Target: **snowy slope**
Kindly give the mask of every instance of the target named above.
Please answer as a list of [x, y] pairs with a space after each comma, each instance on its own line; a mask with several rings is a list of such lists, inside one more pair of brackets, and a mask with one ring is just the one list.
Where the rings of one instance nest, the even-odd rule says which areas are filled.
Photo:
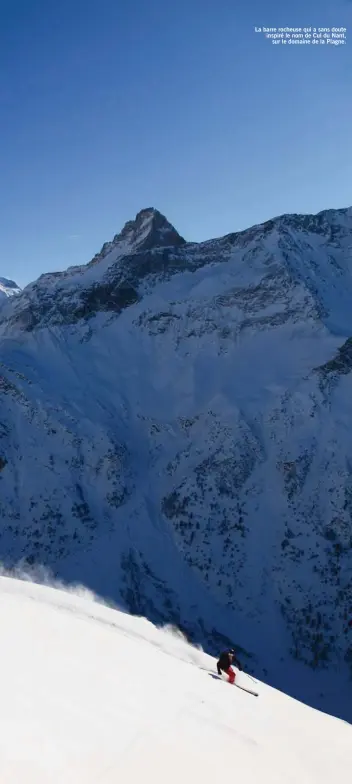
[[[245, 784], [325, 784], [349, 782], [352, 762], [351, 725], [311, 709], [262, 683], [258, 684], [259, 698], [254, 698], [234, 687], [211, 678], [207, 670], [214, 670], [215, 661], [170, 632], [157, 629], [143, 618], [134, 618], [94, 602], [91, 598], [0, 577], [0, 596], [2, 611], [0, 745], [0, 781], [9, 784], [98, 784], [120, 781], [131, 784], [141, 780], [174, 784], [197, 781], [212, 784], [235, 777]], [[244, 673], [239, 673], [238, 682], [244, 685], [252, 684]]]
[[242, 657], [275, 685], [312, 704], [351, 720], [352, 614], [352, 448], [349, 436], [352, 418], [351, 275], [352, 210], [327, 211], [316, 216], [283, 216], [241, 233], [199, 244], [187, 243], [158, 211], [144, 210], [86, 266], [43, 276], [1, 309], [0, 328], [0, 557], [10, 566], [23, 557], [30, 564], [44, 564], [63, 579], [83, 582], [96, 591], [155, 621], [175, 623], [214, 653], [230, 640], [243, 647]]

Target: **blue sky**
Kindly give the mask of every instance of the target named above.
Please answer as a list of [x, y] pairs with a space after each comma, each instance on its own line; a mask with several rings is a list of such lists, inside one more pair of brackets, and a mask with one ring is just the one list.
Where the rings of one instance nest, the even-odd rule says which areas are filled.
[[277, 0], [163, 0], [0, 0], [0, 273], [24, 285], [44, 272], [87, 262], [141, 207], [157, 206], [187, 239], [200, 240], [239, 230], [284, 212], [316, 212], [324, 208], [351, 206], [352, 161], [350, 139], [352, 120], [352, 39], [343, 47], [275, 47], [254, 31], [254, 26], [345, 26], [352, 29], [352, 2], [345, 0], [297, 0], [290, 4]]

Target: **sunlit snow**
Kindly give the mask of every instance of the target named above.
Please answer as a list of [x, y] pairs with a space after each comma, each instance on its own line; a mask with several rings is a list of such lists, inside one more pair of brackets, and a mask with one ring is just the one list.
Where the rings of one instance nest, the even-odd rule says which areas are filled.
[[[231, 778], [245, 784], [332, 784], [349, 782], [352, 760], [351, 725], [314, 710], [261, 683], [257, 683], [259, 698], [253, 697], [210, 676], [216, 662], [199, 650], [188, 645], [172, 631], [158, 630], [145, 619], [132, 617], [97, 603], [88, 594], [78, 595], [8, 578], [0, 577], [1, 622], [0, 782], [6, 784], [96, 784], [148, 782], [174, 784], [184, 782], [216, 783]], [[247, 675], [239, 673], [239, 684], [254, 687]]]

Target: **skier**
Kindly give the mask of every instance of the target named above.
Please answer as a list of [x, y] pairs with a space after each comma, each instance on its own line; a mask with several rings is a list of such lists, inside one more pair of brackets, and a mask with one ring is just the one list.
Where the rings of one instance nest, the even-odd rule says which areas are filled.
[[242, 670], [242, 666], [237, 658], [234, 650], [230, 648], [230, 650], [222, 652], [217, 663], [217, 669], [219, 676], [223, 670], [228, 676], [229, 683], [233, 684], [235, 680], [236, 674], [232, 668], [232, 664], [238, 667], [239, 670]]

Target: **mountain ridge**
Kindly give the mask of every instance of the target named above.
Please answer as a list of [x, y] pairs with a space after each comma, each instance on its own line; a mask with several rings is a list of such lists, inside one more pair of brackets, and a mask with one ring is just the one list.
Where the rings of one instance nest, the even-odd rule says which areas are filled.
[[[319, 248], [310, 245], [306, 238], [308, 230], [314, 228], [313, 237], [314, 243], [321, 236], [334, 248], [337, 230], [341, 240], [348, 240], [352, 209], [331, 210], [323, 211], [314, 216], [284, 215], [240, 232], [200, 243], [187, 243], [161, 213], [152, 208], [139, 211], [134, 221], [129, 221], [111, 243], [105, 243], [101, 251], [86, 265], [68, 268], [67, 272], [46, 274], [25, 288], [21, 303], [25, 303], [27, 297], [32, 299], [32, 308], [24, 305], [22, 322], [28, 330], [38, 325], [37, 307], [43, 301], [43, 310], [54, 322], [63, 323], [71, 318], [72, 322], [89, 318], [101, 309], [119, 314], [124, 308], [139, 301], [138, 288], [144, 279], [158, 280], [183, 271], [191, 271], [218, 260], [226, 260], [235, 252], [240, 253], [250, 245], [250, 258], [257, 254], [270, 253], [270, 241], [277, 242], [281, 258], [288, 268], [288, 273], [302, 279], [304, 284], [314, 296], [317, 292], [315, 282], [316, 267], [307, 271], [295, 262], [292, 270], [289, 265], [290, 255], [294, 249], [298, 255], [308, 251], [317, 254]], [[344, 309], [349, 310], [349, 299], [351, 292], [351, 272], [348, 268], [348, 285], [344, 295]], [[299, 222], [300, 243], [296, 247], [288, 228], [296, 227]], [[166, 228], [167, 234], [160, 239], [154, 225], [154, 219], [159, 227]], [[339, 306], [337, 323], [333, 329], [342, 331], [346, 327], [339, 325], [343, 314]], [[178, 237], [176, 245], [164, 245], [165, 237]], [[332, 259], [336, 270], [342, 275], [345, 270], [339, 270], [338, 261]], [[52, 302], [48, 299], [50, 283], [53, 287]], [[318, 307], [324, 309], [324, 303], [319, 300]], [[149, 225], [145, 236], [145, 219]], [[77, 298], [72, 306], [74, 292]], [[18, 302], [18, 312], [22, 308]]]

